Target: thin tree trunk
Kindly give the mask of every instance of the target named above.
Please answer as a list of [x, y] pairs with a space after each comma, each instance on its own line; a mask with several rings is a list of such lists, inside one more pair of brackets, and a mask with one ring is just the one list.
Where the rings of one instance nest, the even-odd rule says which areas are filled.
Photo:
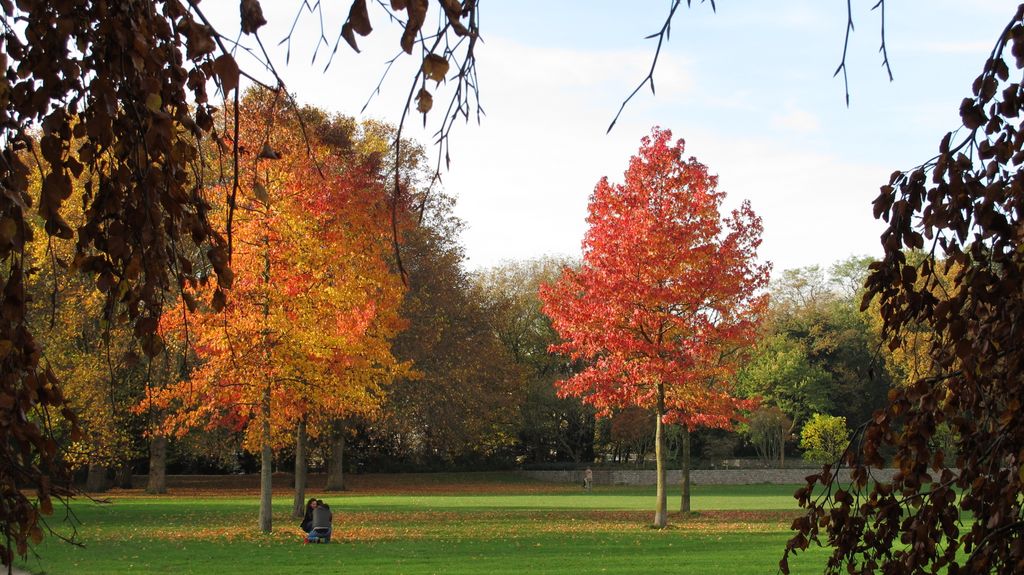
[[306, 448], [307, 441], [306, 426], [306, 420], [304, 416], [299, 422], [296, 434], [295, 465], [295, 493], [292, 516], [296, 518], [300, 518], [304, 516], [307, 478], [307, 471]]
[[787, 433], [783, 433], [780, 439], [780, 456], [779, 460], [780, 464], [780, 469], [785, 469], [785, 456], [786, 438], [789, 434]]
[[665, 443], [663, 416], [665, 408], [665, 391], [664, 384], [659, 384], [656, 411], [656, 443], [655, 447], [656, 459], [657, 492], [656, 499], [656, 510], [654, 520], [654, 525], [659, 528], [667, 527], [667, 501], [666, 484], [665, 455], [666, 448]]
[[167, 445], [167, 437], [162, 435], [158, 435], [151, 438], [150, 445], [149, 471], [147, 481], [146, 492], [152, 494], [163, 494], [167, 492], [166, 479]]
[[343, 461], [345, 442], [343, 426], [340, 421], [335, 421], [333, 425], [331, 443], [330, 458], [328, 464], [328, 469], [327, 482], [325, 488], [326, 491], [340, 491], [345, 489], [344, 482]]
[[109, 487], [107, 481], [107, 467], [102, 465], [90, 463], [88, 469], [88, 473], [86, 482], [85, 491], [89, 493], [99, 493], [107, 491]]
[[114, 481], [113, 483], [115, 487], [125, 489], [132, 489], [132, 465], [125, 463], [120, 465], [115, 468]]
[[[261, 436], [261, 465], [260, 494], [259, 527], [262, 532], [267, 533], [272, 532], [272, 464], [273, 452], [271, 442], [271, 382], [267, 381], [264, 385], [261, 401], [262, 431]], [[264, 267], [262, 276], [268, 291], [262, 303], [265, 326], [269, 325], [268, 321], [270, 308], [269, 295], [270, 273], [269, 236], [265, 235], [263, 239], [263, 258]], [[262, 332], [263, 353], [269, 357], [269, 330], [265, 327]]]
[[691, 463], [691, 441], [690, 432], [686, 424], [682, 424], [681, 449], [681, 458], [682, 462], [681, 475], [681, 496], [680, 513], [688, 513], [691, 511], [691, 483], [690, 479]]
[[260, 491], [259, 527], [262, 532], [267, 533], [272, 531], [272, 463], [273, 453], [271, 445], [270, 408], [270, 387], [269, 382], [264, 389], [261, 408], [263, 420], [262, 425], [261, 474]]

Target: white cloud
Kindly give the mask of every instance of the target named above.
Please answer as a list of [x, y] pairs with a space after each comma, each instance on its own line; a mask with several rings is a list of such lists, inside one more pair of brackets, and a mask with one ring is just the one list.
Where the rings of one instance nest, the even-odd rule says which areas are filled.
[[[688, 150], [721, 176], [720, 185], [733, 205], [748, 197], [766, 224], [761, 256], [775, 262], [777, 270], [813, 264], [827, 264], [852, 254], [877, 254], [881, 225], [871, 218], [871, 201], [893, 167], [907, 162], [894, 152], [879, 160], [884, 166], [857, 162], [861, 149], [847, 150], [845, 159], [837, 155], [855, 131], [805, 95], [785, 103], [773, 116], [762, 107], [771, 86], [726, 84], [726, 89], [714, 90], [709, 80], [723, 68], [708, 65], [698, 83], [693, 60], [678, 54], [703, 54], [680, 39], [662, 54], [656, 73], [657, 97], [645, 87], [630, 103], [610, 136], [604, 132], [621, 103], [648, 71], [653, 55], [650, 45], [625, 49], [573, 50], [524, 45], [491, 35], [478, 49], [481, 95], [487, 114], [482, 125], [457, 125], [451, 141], [452, 167], [444, 176], [445, 188], [458, 198], [457, 213], [469, 225], [463, 239], [472, 267], [490, 266], [503, 259], [533, 258], [546, 253], [577, 255], [586, 226], [586, 205], [594, 186], [602, 175], [619, 182], [628, 161], [654, 122], [672, 128], [687, 138]], [[351, 114], [357, 112], [375, 86], [386, 58], [398, 52], [396, 35], [380, 30], [359, 41], [365, 52], [357, 57], [343, 44], [327, 76], [308, 66], [312, 42], [304, 42], [284, 75], [300, 100]], [[417, 63], [406, 56], [366, 113], [396, 122]], [[776, 102], [795, 97], [792, 86], [809, 86], [810, 79], [783, 76], [784, 70], [770, 74], [786, 93], [770, 93]], [[406, 133], [429, 145], [438, 117], [432, 114], [425, 130], [416, 113], [407, 122]], [[720, 14], [710, 22], [730, 26], [752, 14], [738, 9], [735, 14]], [[795, 26], [818, 13], [796, 11], [784, 15]], [[922, 103], [914, 98], [913, 106], [899, 105], [902, 120]], [[864, 107], [841, 111], [847, 123]], [[288, 30], [266, 32], [272, 42]], [[291, 19], [278, 16], [271, 22], [290, 25]], [[893, 114], [887, 106], [867, 113]], [[814, 133], [814, 139], [792, 137]], [[761, 130], [768, 123], [776, 130]], [[871, 141], [885, 141], [874, 134]]]
[[986, 40], [982, 41], [929, 41], [898, 43], [895, 48], [903, 50], [942, 55], [962, 54], [973, 55], [985, 55], [992, 51], [993, 45], [993, 40]]
[[[617, 108], [649, 67], [652, 54], [646, 51], [604, 51], [590, 52], [533, 48], [494, 38], [480, 52], [482, 90], [488, 114], [483, 128], [461, 129], [452, 145], [453, 169], [445, 177], [446, 188], [458, 195], [457, 214], [469, 223], [463, 238], [472, 267], [485, 267], [506, 259], [523, 259], [546, 254], [577, 255], [586, 226], [586, 206], [593, 187], [602, 176], [618, 179], [649, 126], [635, 120], [644, 117], [642, 110], [654, 100], [648, 92], [636, 95], [610, 136], [604, 133]], [[656, 75], [657, 101], [687, 99], [694, 83], [688, 62], [665, 54]]]
[[763, 218], [765, 230], [760, 254], [762, 258], [774, 262], [776, 271], [816, 264], [826, 265], [851, 255], [878, 255], [881, 251], [878, 238], [883, 228], [872, 216], [871, 202], [877, 195], [879, 186], [887, 181], [891, 168], [846, 161], [834, 155], [813, 150], [810, 145], [798, 146], [764, 138], [723, 138], [714, 134], [698, 134], [688, 140], [692, 145], [690, 150], [714, 172], [720, 175], [719, 188], [728, 194], [727, 204], [735, 206], [745, 199], [749, 199], [755, 212]]
[[786, 111], [783, 113], [777, 113], [772, 115], [771, 122], [774, 127], [780, 130], [791, 132], [804, 133], [811, 133], [819, 131], [820, 127], [820, 123], [818, 117], [813, 113], [801, 108], [791, 102], [786, 104]]

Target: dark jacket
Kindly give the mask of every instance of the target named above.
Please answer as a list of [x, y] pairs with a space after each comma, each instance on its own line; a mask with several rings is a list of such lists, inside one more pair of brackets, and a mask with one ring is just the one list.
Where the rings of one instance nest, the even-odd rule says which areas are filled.
[[312, 510], [312, 514], [311, 525], [312, 529], [329, 529], [331, 526], [332, 514], [328, 506], [324, 505], [320, 505]]
[[307, 506], [305, 510], [304, 516], [300, 525], [300, 527], [304, 532], [308, 533], [312, 528], [312, 508]]

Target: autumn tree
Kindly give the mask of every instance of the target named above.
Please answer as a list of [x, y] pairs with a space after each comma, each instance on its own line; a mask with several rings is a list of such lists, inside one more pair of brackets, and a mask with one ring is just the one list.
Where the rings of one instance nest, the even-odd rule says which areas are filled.
[[[290, 115], [279, 94], [255, 90], [243, 100], [241, 135], [247, 163], [240, 172], [244, 186], [234, 224], [233, 281], [209, 286], [209, 290], [230, 290], [230, 301], [213, 296], [213, 310], [200, 309], [199, 298], [186, 293], [186, 301], [199, 313], [189, 314], [188, 305], [166, 320], [179, 320], [170, 330], [190, 339], [200, 362], [184, 381], [156, 392], [147, 402], [159, 408], [172, 408], [166, 428], [179, 434], [196, 426], [222, 426], [245, 431], [245, 449], [260, 454], [262, 465], [260, 529], [270, 531], [270, 474], [274, 449], [292, 442], [297, 425], [302, 421], [314, 435], [338, 418], [375, 409], [381, 385], [402, 369], [390, 352], [391, 340], [400, 325], [397, 313], [402, 292], [401, 281], [389, 263], [388, 207], [375, 160], [351, 153], [351, 144], [326, 138], [330, 126], [354, 141], [351, 121], [323, 118], [314, 110], [299, 110]], [[302, 118], [319, 128], [303, 137], [298, 122]]]
[[566, 269], [557, 282], [540, 290], [544, 308], [564, 342], [551, 349], [590, 364], [580, 373], [559, 383], [562, 394], [580, 396], [606, 414], [613, 408], [634, 405], [652, 410], [655, 415], [658, 495], [654, 524], [666, 526], [664, 424], [675, 421], [688, 426], [730, 426], [738, 407], [726, 384], [733, 367], [726, 355], [749, 344], [768, 300], [763, 291], [770, 266], [755, 261], [762, 223], [746, 202], [723, 219], [719, 211], [725, 194], [716, 189], [717, 179], [694, 158], [684, 159], [684, 141], [671, 142], [671, 131], [655, 128], [629, 163], [623, 184], [611, 184], [605, 177], [596, 186], [588, 208], [589, 227], [583, 242], [583, 263], [578, 270]]
[[29, 311], [29, 320], [46, 352], [41, 361], [65, 383], [64, 392], [82, 428], [82, 437], [74, 442], [65, 435], [62, 442], [63, 459], [73, 470], [88, 469], [86, 492], [106, 491], [108, 469], [117, 469], [123, 484], [125, 468], [137, 450], [136, 440], [142, 425], [129, 409], [142, 396], [149, 360], [132, 353], [136, 343], [125, 325], [103, 321], [103, 295], [89, 276], [66, 269], [73, 258], [74, 246], [69, 242], [40, 235], [29, 245], [36, 271], [28, 277], [27, 291], [34, 298]]
[[[796, 494], [807, 513], [797, 520], [780, 567], [788, 573], [788, 556], [818, 541], [833, 547], [826, 570], [831, 573], [1019, 573], [1024, 567], [1024, 524], [1021, 494], [1024, 483], [1024, 412], [1021, 408], [1023, 351], [1019, 327], [1024, 308], [1024, 250], [1021, 246], [1022, 135], [1024, 48], [1024, 8], [1022, 4], [1004, 29], [959, 112], [964, 127], [941, 138], [936, 158], [908, 171], [895, 171], [874, 202], [875, 215], [888, 223], [881, 239], [886, 256], [871, 268], [863, 309], [878, 301], [886, 344], [897, 349], [925, 328], [930, 364], [915, 380], [890, 392], [888, 405], [857, 431], [853, 447], [840, 464], [852, 468], [852, 485], [838, 486], [836, 467], [826, 467]], [[893, 481], [875, 481], [870, 470], [886, 464], [885, 450], [892, 450]], [[937, 437], [947, 425], [957, 452], [948, 454]], [[915, 263], [907, 252], [921, 249], [925, 257]], [[950, 289], [935, 289], [947, 281]]]

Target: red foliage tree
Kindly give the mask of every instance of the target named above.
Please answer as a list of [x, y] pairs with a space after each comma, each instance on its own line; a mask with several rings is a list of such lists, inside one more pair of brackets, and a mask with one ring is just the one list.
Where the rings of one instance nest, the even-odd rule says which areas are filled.
[[691, 427], [699, 426], [729, 427], [741, 404], [730, 395], [727, 382], [733, 362], [723, 359], [750, 341], [768, 300], [761, 292], [768, 279], [770, 265], [755, 262], [763, 226], [747, 202], [724, 219], [718, 211], [726, 194], [716, 190], [717, 179], [694, 158], [684, 159], [684, 141], [671, 142], [671, 131], [655, 128], [629, 163], [624, 184], [612, 184], [604, 177], [596, 187], [589, 205], [589, 228], [583, 243], [583, 262], [578, 270], [566, 269], [555, 284], [541, 287], [543, 307], [564, 342], [551, 348], [590, 365], [580, 373], [558, 383], [562, 396], [578, 396], [604, 411], [634, 405], [655, 411], [658, 496], [655, 525], [666, 526], [664, 423], [679, 422]]

